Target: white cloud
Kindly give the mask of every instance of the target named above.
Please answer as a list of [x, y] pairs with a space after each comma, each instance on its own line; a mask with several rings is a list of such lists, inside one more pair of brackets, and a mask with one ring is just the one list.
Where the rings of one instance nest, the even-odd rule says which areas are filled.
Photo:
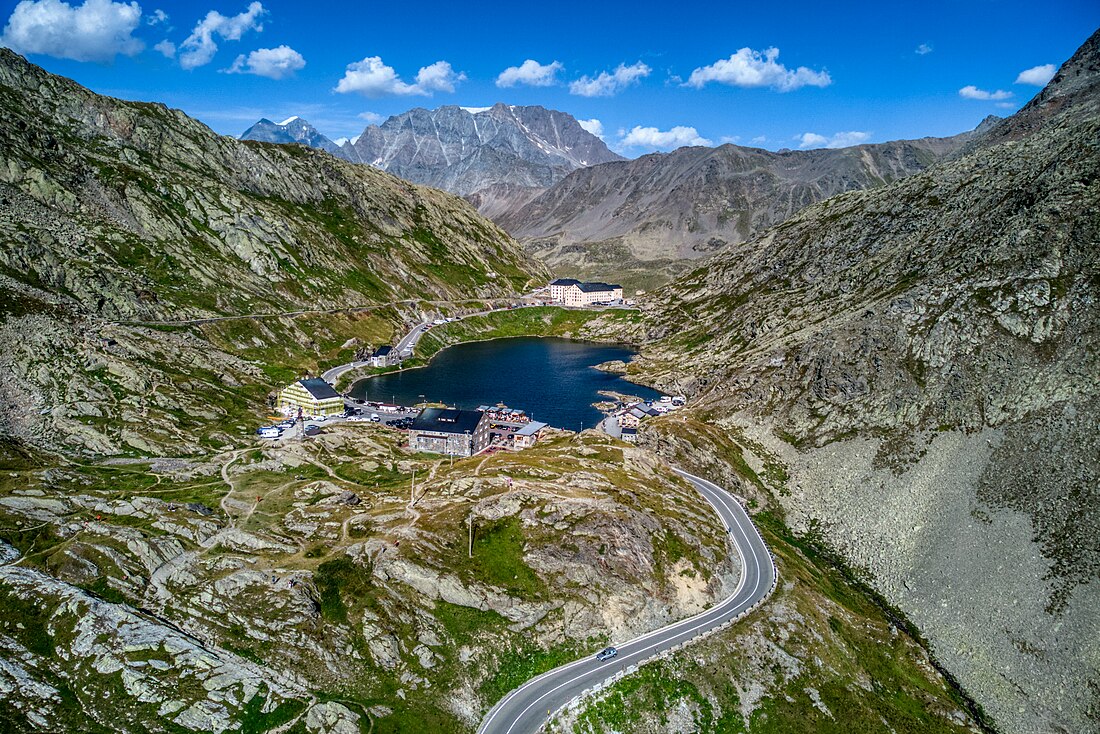
[[420, 94], [430, 95], [434, 92], [441, 92], [450, 93], [454, 91], [456, 84], [466, 79], [465, 73], [455, 73], [450, 63], [443, 61], [438, 61], [430, 65], [422, 68], [418, 72], [415, 86], [420, 90]]
[[757, 145], [767, 142], [767, 137], [763, 135], [754, 137], [750, 141], [750, 143]]
[[828, 138], [819, 134], [808, 132], [798, 137], [800, 141], [799, 147], [804, 149], [809, 148], [823, 147], [827, 144]]
[[501, 88], [512, 87], [518, 84], [540, 87], [551, 86], [557, 82], [557, 74], [564, 66], [556, 60], [545, 65], [531, 59], [526, 59], [520, 66], [507, 67], [496, 79], [496, 86]]
[[695, 127], [677, 126], [667, 131], [662, 131], [655, 127], [648, 127], [636, 126], [623, 136], [619, 143], [621, 148], [635, 147], [653, 149], [662, 149], [666, 150], [686, 146], [708, 146], [713, 145], [711, 141], [700, 136]]
[[1055, 64], [1046, 64], [1030, 68], [1019, 73], [1015, 81], [1016, 84], [1026, 84], [1038, 86], [1045, 86], [1053, 77], [1057, 70]]
[[147, 25], [154, 26], [160, 24], [167, 23], [169, 17], [167, 13], [161, 9], [155, 9], [146, 19]]
[[746, 47], [739, 50], [728, 59], [721, 59], [710, 65], [695, 69], [686, 82], [687, 86], [700, 88], [711, 82], [746, 88], [757, 88], [768, 87], [784, 92], [807, 86], [825, 87], [833, 82], [827, 71], [815, 71], [803, 66], [792, 70], [777, 62], [779, 49], [772, 47], [760, 52]]
[[81, 5], [74, 7], [60, 0], [22, 0], [14, 9], [0, 38], [0, 44], [22, 54], [40, 54], [79, 61], [109, 62], [117, 55], [134, 56], [144, 48], [144, 43], [131, 35], [140, 22], [141, 10], [137, 2], [124, 3], [107, 0], [87, 0]]
[[176, 51], [176, 47], [174, 43], [166, 39], [154, 45], [154, 49], [163, 55], [167, 58], [174, 58]]
[[720, 143], [725, 144], [735, 144], [739, 142], [741, 138], [735, 135], [733, 136], [722, 136], [719, 140]]
[[266, 12], [261, 2], [252, 2], [245, 11], [235, 16], [225, 16], [213, 9], [197, 24], [191, 34], [179, 46], [179, 64], [185, 69], [192, 69], [207, 64], [212, 60], [218, 49], [215, 35], [224, 40], [239, 40], [246, 31], [253, 30], [261, 32], [263, 27], [259, 20]]
[[357, 92], [369, 97], [379, 97], [389, 95], [407, 96], [412, 95], [430, 96], [435, 92], [453, 92], [456, 84], [466, 79], [465, 73], [456, 73], [447, 61], [439, 61], [420, 69], [413, 84], [402, 81], [393, 68], [385, 64], [380, 57], [375, 56], [347, 65], [345, 74], [339, 81], [334, 91], [341, 93]]
[[926, 55], [933, 52], [933, 47], [926, 43], [920, 43], [914, 52], [919, 55]]
[[369, 124], [377, 124], [385, 119], [383, 116], [377, 113], [368, 111], [357, 114], [357, 118], [364, 120]]
[[301, 54], [284, 44], [274, 48], [267, 49], [263, 48], [253, 51], [247, 55], [242, 54], [238, 56], [230, 68], [226, 69], [225, 73], [246, 73], [278, 80], [291, 76], [307, 64]]
[[611, 96], [652, 73], [651, 68], [641, 61], [629, 66], [621, 64], [612, 72], [602, 72], [593, 78], [586, 75], [570, 83], [569, 90], [571, 94], [587, 97]]
[[588, 120], [579, 120], [577, 121], [582, 128], [591, 134], [602, 139], [604, 131], [602, 122], [598, 119], [593, 118]]
[[1012, 97], [1013, 93], [1003, 90], [989, 91], [980, 89], [973, 85], [967, 85], [959, 90], [958, 94], [962, 97], [967, 99], [987, 101], [992, 100], [1004, 100]]
[[870, 137], [870, 133], [861, 131], [845, 131], [835, 133], [830, 137], [811, 132], [807, 132], [795, 138], [800, 141], [799, 147], [803, 149], [826, 147], [827, 148], [840, 148], [858, 145], [867, 141]]

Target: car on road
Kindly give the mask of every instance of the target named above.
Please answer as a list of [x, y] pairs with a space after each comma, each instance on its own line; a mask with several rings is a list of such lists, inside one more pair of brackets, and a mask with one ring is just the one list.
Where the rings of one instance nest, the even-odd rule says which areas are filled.
[[381, 422], [381, 418], [378, 413], [373, 413], [370, 417], [370, 421], [374, 423], [377, 423]]
[[617, 656], [618, 652], [615, 647], [607, 647], [595, 655], [598, 661], [605, 661], [613, 658]]

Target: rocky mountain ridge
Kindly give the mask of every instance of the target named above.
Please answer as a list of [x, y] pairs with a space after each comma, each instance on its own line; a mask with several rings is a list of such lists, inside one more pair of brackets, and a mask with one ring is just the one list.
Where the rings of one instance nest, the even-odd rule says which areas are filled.
[[126, 102], [96, 95], [70, 81], [50, 75], [8, 50], [0, 50], [0, 122], [5, 130], [5, 166], [0, 172], [0, 234], [7, 245], [0, 251], [0, 268], [14, 280], [69, 296], [91, 312], [109, 318], [165, 318], [361, 305], [410, 297], [509, 295], [543, 272], [509, 237], [456, 197], [408, 183], [369, 167], [353, 165], [308, 148], [239, 141], [219, 136], [200, 123], [162, 105]]
[[298, 117], [279, 125], [262, 119], [243, 134], [241, 138], [277, 143], [298, 143], [325, 150], [348, 161], [369, 165], [414, 183], [435, 187], [468, 198], [482, 214], [491, 215], [515, 209], [575, 169], [624, 159], [610, 150], [600, 138], [588, 132], [570, 114], [537, 106], [521, 106], [498, 103], [488, 108], [469, 108], [450, 105], [431, 110], [416, 108], [368, 126], [359, 136], [335, 144]]
[[713, 257], [656, 295], [650, 305], [652, 347], [641, 372], [695, 394], [701, 410], [746, 447], [781, 460], [790, 479], [775, 497], [794, 529], [828, 543], [917, 624], [938, 657], [1005, 733], [1092, 731], [1100, 725], [1095, 693], [1100, 687], [1095, 620], [1100, 609], [1100, 551], [1094, 522], [1100, 510], [1097, 413], [1100, 395], [1100, 39], [1094, 34], [1027, 106], [930, 169], [879, 188], [842, 194], [809, 207], [766, 233]]
[[575, 171], [524, 205], [493, 216], [495, 220], [558, 273], [586, 276], [610, 269], [609, 277], [645, 285], [655, 284], [690, 267], [691, 262], [747, 240], [814, 203], [843, 192], [879, 186], [918, 172], [958, 148], [989, 125], [988, 121], [976, 130], [956, 136], [860, 145], [846, 148], [777, 152], [728, 144], [714, 148], [690, 147]]

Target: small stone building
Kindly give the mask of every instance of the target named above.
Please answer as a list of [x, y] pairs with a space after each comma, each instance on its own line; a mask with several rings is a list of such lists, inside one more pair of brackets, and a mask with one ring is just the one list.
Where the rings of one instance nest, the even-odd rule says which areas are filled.
[[489, 421], [485, 413], [479, 411], [448, 408], [427, 408], [421, 412], [411, 425], [409, 431], [410, 448], [416, 451], [464, 456], [470, 456], [486, 448], [490, 443]]

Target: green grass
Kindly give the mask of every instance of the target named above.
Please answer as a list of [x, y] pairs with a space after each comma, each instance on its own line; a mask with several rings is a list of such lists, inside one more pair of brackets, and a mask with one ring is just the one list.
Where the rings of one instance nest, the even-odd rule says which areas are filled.
[[[541, 649], [529, 643], [503, 648], [499, 658], [499, 667], [481, 685], [480, 692], [486, 701], [496, 702], [509, 692], [533, 677], [552, 669], [577, 659], [589, 651], [580, 646], [572, 643]], [[603, 644], [603, 640], [592, 639], [586, 647], [593, 651]]]
[[[523, 560], [526, 540], [521, 522], [518, 517], [512, 516], [495, 521], [486, 526], [475, 521], [474, 530], [473, 557], [460, 556], [455, 565], [460, 572], [464, 572], [475, 580], [501, 588], [509, 593], [527, 599], [544, 599], [548, 591], [545, 584]], [[463, 521], [461, 531], [466, 536], [467, 528]]]
[[638, 312], [630, 310], [611, 310], [603, 311], [566, 309], [557, 307], [525, 307], [468, 318], [436, 327], [424, 334], [416, 347], [416, 356], [427, 360], [444, 347], [467, 341], [524, 336], [552, 336], [575, 335], [590, 321], [599, 318], [627, 323], [634, 323], [641, 318]]
[[358, 566], [346, 556], [321, 563], [314, 573], [314, 582], [320, 594], [320, 610], [323, 617], [332, 622], [349, 624], [349, 610], [359, 605], [363, 600], [373, 598], [374, 588], [371, 582], [371, 569]]
[[[55, 640], [49, 629], [50, 612], [39, 603], [24, 600], [5, 587], [0, 586], [0, 626], [5, 634], [14, 636], [32, 653], [51, 659], [55, 654]], [[22, 625], [22, 630], [16, 627], [17, 623]]]

